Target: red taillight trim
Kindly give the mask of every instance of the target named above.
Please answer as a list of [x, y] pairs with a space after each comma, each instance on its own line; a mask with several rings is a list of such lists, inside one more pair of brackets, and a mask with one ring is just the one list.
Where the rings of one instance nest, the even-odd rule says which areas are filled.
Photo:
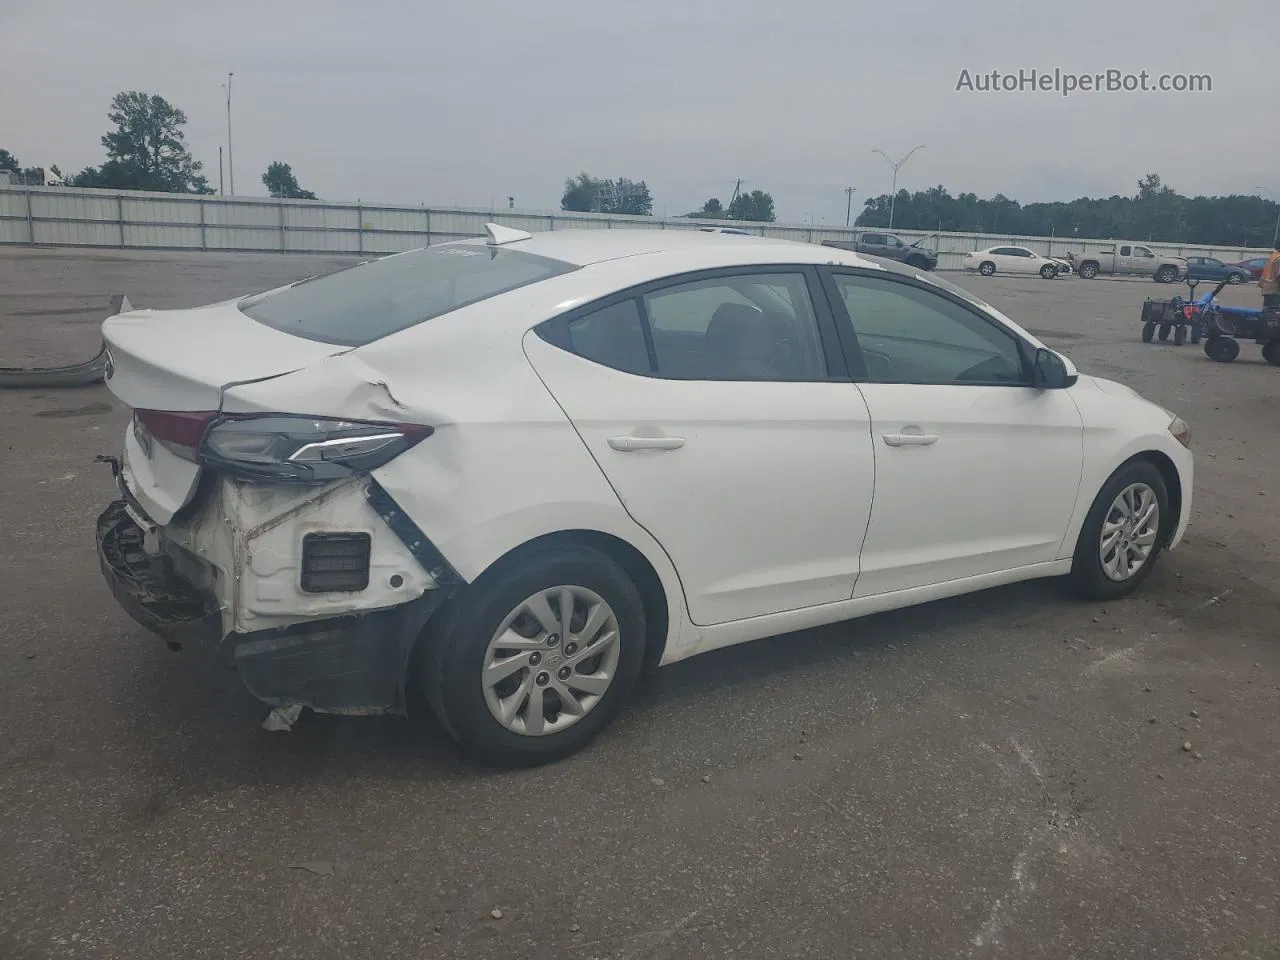
[[217, 415], [217, 411], [164, 411], [144, 409], [136, 409], [133, 414], [144, 425], [153, 438], [159, 441], [187, 448], [193, 451], [197, 449], [209, 424]]

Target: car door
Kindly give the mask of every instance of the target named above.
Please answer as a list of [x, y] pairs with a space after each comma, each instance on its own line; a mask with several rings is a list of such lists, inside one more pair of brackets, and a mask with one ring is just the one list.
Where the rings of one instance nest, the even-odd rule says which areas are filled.
[[863, 398], [850, 382], [815, 268], [787, 267], [710, 271], [640, 288], [547, 322], [525, 339], [529, 359], [571, 421], [630, 515], [664, 547], [680, 577], [693, 623], [708, 625], [845, 600], [852, 594], [872, 499], [874, 464], [869, 415]]
[[980, 307], [913, 278], [844, 268], [824, 268], [828, 289], [850, 354], [849, 365], [870, 412], [876, 465], [874, 500], [854, 596], [869, 596], [1051, 562], [1062, 556], [1064, 535], [1075, 507], [1083, 463], [1083, 420], [1067, 390], [1043, 390], [1030, 387], [1031, 347]]
[[998, 273], [1004, 273], [1017, 274], [1021, 272], [1021, 265], [1014, 249], [1010, 247], [998, 247], [992, 249], [989, 257], [995, 264]]
[[865, 233], [861, 235], [859, 242], [860, 246], [860, 251], [869, 255], [882, 257], [887, 255], [888, 251], [886, 247], [885, 239], [884, 235], [876, 233]]
[[1009, 248], [1016, 265], [1014, 269], [1018, 274], [1033, 274], [1038, 272], [1040, 265], [1039, 261], [1033, 252], [1026, 248], [1015, 247]]

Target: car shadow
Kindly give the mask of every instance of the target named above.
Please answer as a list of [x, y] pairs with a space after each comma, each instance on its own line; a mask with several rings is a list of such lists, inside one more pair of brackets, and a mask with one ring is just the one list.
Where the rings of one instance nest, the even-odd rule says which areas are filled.
[[[163, 813], [182, 793], [207, 794], [246, 786], [296, 788], [318, 783], [386, 777], [399, 783], [465, 781], [495, 773], [470, 761], [427, 709], [417, 708], [409, 718], [389, 716], [354, 718], [305, 712], [290, 732], [271, 734], [260, 729], [269, 709], [243, 689], [234, 670], [220, 666], [202, 650], [171, 654], [141, 642], [127, 659], [137, 700], [128, 706], [135, 717], [130, 726], [136, 752], [156, 783], [165, 783], [160, 801], [143, 800], [140, 815]], [[699, 699], [835, 665], [855, 653], [897, 656], [896, 651], [931, 642], [939, 632], [986, 625], [1012, 631], [1043, 616], [1046, 607], [1071, 604], [1053, 581], [1034, 581], [755, 641], [702, 654], [659, 670], [643, 684], [618, 725], [604, 736], [613, 749], [627, 750], [627, 741], [671, 711], [694, 709]], [[759, 708], [746, 698], [739, 707], [745, 716]], [[595, 765], [599, 756], [587, 751], [577, 762]]]

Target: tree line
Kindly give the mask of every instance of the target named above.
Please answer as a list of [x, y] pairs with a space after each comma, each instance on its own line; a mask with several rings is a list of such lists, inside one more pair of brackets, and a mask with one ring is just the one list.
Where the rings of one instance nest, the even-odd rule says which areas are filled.
[[1072, 201], [1022, 204], [1001, 194], [984, 200], [969, 192], [953, 196], [942, 186], [912, 193], [901, 189], [893, 199], [888, 193], [868, 199], [856, 221], [858, 227], [888, 228], [892, 198], [894, 227], [906, 230], [982, 233], [1017, 236], [1148, 240], [1154, 242], [1254, 247], [1271, 246], [1280, 223], [1280, 205], [1263, 197], [1241, 195], [1187, 197], [1164, 184], [1156, 173], [1143, 177], [1133, 195], [1077, 199]]
[[[194, 159], [185, 141], [184, 127], [188, 121], [185, 113], [160, 96], [139, 91], [123, 91], [113, 96], [107, 116], [112, 128], [100, 138], [106, 156], [102, 164], [88, 167], [69, 177], [64, 177], [55, 164], [47, 171], [70, 186], [120, 190], [153, 191], [209, 195], [215, 193], [203, 172], [203, 163]], [[289, 164], [277, 161], [270, 164], [261, 179], [273, 197], [307, 199], [316, 199], [315, 194], [301, 188]], [[22, 184], [43, 185], [47, 180], [45, 168], [24, 166], [7, 149], [0, 149], [0, 171], [7, 171]]]
[[[565, 211], [594, 212], [622, 215], [651, 216], [653, 211], [653, 199], [646, 182], [622, 178], [614, 179], [593, 177], [585, 171], [565, 181], [560, 208]], [[773, 196], [765, 191], [754, 190], [749, 193], [739, 193], [736, 188], [727, 207], [719, 198], [709, 198], [701, 209], [682, 215], [691, 218], [770, 222], [775, 220]]]

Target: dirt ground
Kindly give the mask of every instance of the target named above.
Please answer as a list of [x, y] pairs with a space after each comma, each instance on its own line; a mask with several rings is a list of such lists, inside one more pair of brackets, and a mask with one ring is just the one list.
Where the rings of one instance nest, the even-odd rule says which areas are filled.
[[[128, 415], [105, 389], [0, 391], [0, 530], [0, 958], [158, 957], [670, 958], [1274, 958], [1280, 955], [1280, 607], [1279, 372], [1248, 343], [1235, 364], [1212, 364], [1197, 347], [1139, 342], [1141, 300], [1174, 292], [1149, 282], [953, 277], [1071, 356], [1083, 370], [1127, 383], [1189, 420], [1198, 463], [1190, 534], [1133, 599], [1103, 607], [1070, 601], [1053, 582], [1022, 585], [707, 654], [667, 669], [592, 748], [557, 766], [507, 775], [473, 770], [429, 722], [305, 716], [289, 735], [261, 731], [265, 708], [199, 653], [170, 653], [117, 609], [96, 568], [92, 524], [114, 488], [96, 453], [116, 453]], [[7, 249], [0, 252], [0, 366], [90, 357], [110, 294], [127, 292], [135, 306], [192, 306], [332, 269], [348, 261], [332, 258]], [[1256, 286], [1229, 290], [1230, 302], [1258, 303]]]

